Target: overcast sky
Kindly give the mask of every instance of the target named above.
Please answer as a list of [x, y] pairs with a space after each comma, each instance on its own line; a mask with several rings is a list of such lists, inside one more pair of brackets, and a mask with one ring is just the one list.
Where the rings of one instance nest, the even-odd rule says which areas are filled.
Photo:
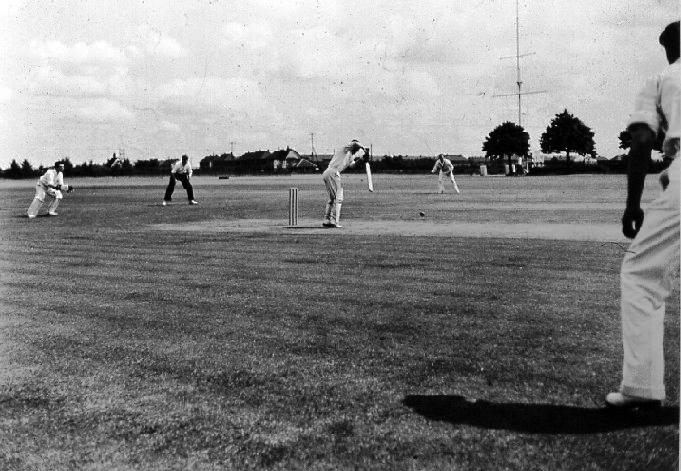
[[[504, 121], [517, 122], [517, 97], [492, 96], [517, 92], [515, 0], [323, 0], [285, 1], [114, 0], [4, 1], [0, 9], [0, 167], [7, 168], [12, 158], [43, 165], [68, 156], [75, 164], [91, 160], [99, 164], [123, 147], [131, 160], [173, 157], [188, 153], [196, 166], [204, 155], [234, 151], [238, 155], [250, 150], [292, 147], [302, 153], [309, 153], [312, 132], [317, 152], [327, 154], [354, 137], [373, 146], [375, 155], [457, 153], [480, 156], [485, 135]], [[520, 51], [523, 91], [547, 91], [523, 97], [522, 124], [530, 135], [531, 148], [538, 149], [540, 136], [554, 115], [566, 109], [594, 130], [597, 153], [610, 157], [619, 153], [617, 136], [624, 127], [636, 93], [646, 77], [667, 65], [657, 38], [666, 24], [679, 18], [679, 0], [520, 0]]]

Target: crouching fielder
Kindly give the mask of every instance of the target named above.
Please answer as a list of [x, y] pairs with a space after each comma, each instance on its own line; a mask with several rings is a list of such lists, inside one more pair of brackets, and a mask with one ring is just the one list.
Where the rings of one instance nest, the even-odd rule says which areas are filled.
[[53, 168], [48, 169], [40, 178], [37, 183], [35, 196], [27, 212], [29, 218], [35, 218], [38, 214], [47, 197], [50, 203], [48, 210], [49, 216], [57, 216], [56, 210], [63, 196], [62, 191], [71, 192], [74, 187], [64, 184], [63, 179], [63, 175], [64, 165], [62, 161], [57, 161]]
[[439, 193], [444, 193], [445, 190], [444, 185], [444, 176], [448, 176], [454, 186], [456, 193], [461, 193], [456, 182], [453, 175], [453, 166], [450, 160], [445, 158], [441, 153], [437, 158], [435, 165], [431, 173], [439, 172], [438, 183], [438, 189]]
[[360, 160], [368, 161], [369, 153], [360, 144], [357, 140], [352, 140], [349, 144], [336, 151], [329, 164], [328, 168], [324, 171], [322, 175], [328, 194], [328, 198], [324, 214], [323, 227], [335, 227], [340, 228], [340, 218], [343, 195], [340, 173], [348, 167], [353, 167]]

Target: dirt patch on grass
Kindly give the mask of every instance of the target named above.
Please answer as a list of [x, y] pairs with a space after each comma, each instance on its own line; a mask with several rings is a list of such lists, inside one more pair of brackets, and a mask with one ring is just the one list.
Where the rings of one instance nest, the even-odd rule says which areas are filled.
[[611, 242], [626, 242], [618, 224], [529, 224], [446, 222], [431, 222], [427, 220], [418, 221], [346, 220], [340, 229], [323, 228], [317, 220], [299, 220], [299, 226], [289, 227], [280, 220], [266, 219], [240, 219], [238, 220], [212, 220], [181, 224], [157, 224], [150, 226], [153, 230], [188, 232], [218, 233], [223, 232], [239, 233], [320, 234], [370, 235], [454, 237], [568, 240]]

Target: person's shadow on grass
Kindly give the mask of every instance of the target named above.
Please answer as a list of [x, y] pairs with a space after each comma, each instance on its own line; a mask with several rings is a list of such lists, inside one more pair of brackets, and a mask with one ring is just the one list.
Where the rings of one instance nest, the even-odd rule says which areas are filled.
[[597, 409], [562, 405], [519, 403], [495, 403], [482, 400], [472, 401], [458, 395], [407, 395], [402, 402], [417, 413], [429, 419], [490, 429], [500, 429], [533, 434], [584, 434], [610, 432], [623, 429], [653, 426], [679, 425], [679, 407], [661, 407], [649, 410], [631, 411], [616, 410], [604, 407]]

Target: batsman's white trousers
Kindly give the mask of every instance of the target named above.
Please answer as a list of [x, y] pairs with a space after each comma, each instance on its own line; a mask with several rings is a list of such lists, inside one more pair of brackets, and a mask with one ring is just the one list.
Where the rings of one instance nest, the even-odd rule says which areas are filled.
[[328, 204], [337, 204], [343, 202], [343, 191], [340, 174], [335, 168], [327, 168], [322, 175], [328, 194]]
[[679, 266], [679, 229], [681, 157], [677, 156], [669, 168], [669, 186], [646, 209], [642, 227], [630, 246], [622, 262], [621, 275], [621, 315], [624, 357], [621, 390], [624, 394], [653, 399], [665, 399], [663, 345], [665, 302], [671, 292], [672, 284]]

